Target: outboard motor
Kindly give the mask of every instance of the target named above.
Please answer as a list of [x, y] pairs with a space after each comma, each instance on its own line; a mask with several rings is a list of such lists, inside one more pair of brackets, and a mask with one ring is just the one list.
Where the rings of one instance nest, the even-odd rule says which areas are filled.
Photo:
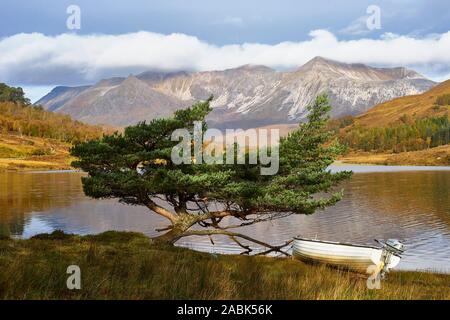
[[385, 243], [384, 247], [385, 247], [386, 250], [390, 250], [394, 253], [401, 254], [404, 252], [404, 244], [398, 240], [396, 239], [388, 239]]
[[404, 252], [404, 244], [400, 241], [396, 239], [389, 239], [385, 242], [378, 240], [375, 239], [375, 241], [382, 245], [383, 252], [382, 256], [382, 260], [384, 265], [382, 270], [381, 271], [381, 278], [384, 279], [386, 275], [389, 271], [389, 265], [391, 262], [391, 260], [394, 255], [400, 257]]

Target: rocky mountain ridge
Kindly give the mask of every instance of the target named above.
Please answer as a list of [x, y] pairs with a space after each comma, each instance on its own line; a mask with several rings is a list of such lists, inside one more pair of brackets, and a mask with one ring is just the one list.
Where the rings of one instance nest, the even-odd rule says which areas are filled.
[[305, 120], [307, 113], [306, 108], [319, 93], [327, 92], [333, 105], [332, 115], [336, 117], [347, 115], [357, 115], [380, 103], [399, 97], [422, 93], [436, 84], [412, 70], [404, 68], [375, 68], [360, 64], [347, 64], [320, 57], [316, 57], [295, 70], [286, 72], [277, 71], [265, 66], [247, 65], [222, 71], [188, 72], [146, 72], [125, 78], [113, 78], [103, 80], [92, 86], [76, 87], [57, 87], [37, 102], [50, 110], [69, 114], [74, 118], [92, 124], [104, 123], [119, 126], [124, 126], [151, 119], [170, 115], [177, 109], [189, 106], [196, 101], [205, 99], [213, 94], [213, 110], [208, 119], [210, 125], [219, 128], [246, 128], [277, 124], [288, 124]]

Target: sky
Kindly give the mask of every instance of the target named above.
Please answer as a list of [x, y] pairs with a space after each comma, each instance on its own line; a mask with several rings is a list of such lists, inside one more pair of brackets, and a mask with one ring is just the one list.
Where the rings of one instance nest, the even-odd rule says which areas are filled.
[[[390, 0], [376, 1], [354, 0], [329, 1], [267, 0], [234, 0], [222, 1], [192, 0], [188, 1], [174, 0], [157, 1], [149, 0], [106, 1], [64, 0], [0, 0], [0, 82], [23, 87], [33, 102], [57, 85], [82, 85], [94, 83], [105, 77], [124, 76], [149, 70], [168, 71], [181, 70], [194, 71], [227, 69], [245, 64], [263, 64], [279, 70], [294, 69], [317, 55], [345, 62], [358, 62], [376, 66], [407, 66], [438, 82], [450, 78], [450, 0]], [[70, 5], [76, 5], [80, 9], [79, 20], [75, 19]], [[79, 21], [79, 28], [67, 28], [68, 19], [73, 27]]]

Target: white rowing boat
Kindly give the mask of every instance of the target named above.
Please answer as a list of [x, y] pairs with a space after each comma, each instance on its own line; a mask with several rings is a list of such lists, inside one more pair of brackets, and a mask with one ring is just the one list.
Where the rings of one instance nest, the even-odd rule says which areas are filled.
[[391, 239], [385, 242], [377, 241], [382, 247], [369, 246], [318, 240], [301, 238], [295, 238], [293, 242], [293, 256], [296, 258], [305, 262], [311, 262], [320, 263], [364, 273], [373, 273], [374, 269], [385, 273], [397, 266], [401, 258], [400, 254], [403, 252], [403, 245], [400, 241]]

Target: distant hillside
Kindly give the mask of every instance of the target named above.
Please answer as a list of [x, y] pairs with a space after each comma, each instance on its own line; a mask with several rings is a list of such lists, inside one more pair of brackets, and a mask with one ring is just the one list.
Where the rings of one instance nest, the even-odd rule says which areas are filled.
[[69, 149], [73, 143], [84, 141], [102, 136], [104, 131], [111, 131], [97, 126], [86, 125], [78, 121], [73, 121], [69, 116], [46, 111], [39, 107], [35, 107], [30, 105], [23, 105], [10, 102], [0, 102], [0, 170], [4, 169], [11, 170], [36, 169], [69, 169], [72, 158], [69, 153]]
[[420, 119], [431, 117], [437, 117], [442, 116], [450, 112], [450, 100], [445, 101], [445, 97], [450, 95], [450, 79], [419, 95], [412, 95], [394, 99], [376, 106], [370, 109], [361, 115], [356, 117], [355, 124], [366, 127], [380, 127], [399, 123], [403, 122], [405, 118]]
[[65, 169], [70, 168], [71, 157], [68, 152], [71, 144], [100, 137], [106, 132], [110, 132], [110, 129], [89, 125], [73, 120], [68, 115], [57, 114], [29, 104], [29, 100], [24, 97], [23, 89], [10, 87], [4, 84], [0, 84], [0, 169]]
[[75, 119], [94, 124], [107, 124], [124, 126], [147, 120], [171, 115], [176, 109], [184, 108], [199, 100], [214, 96], [212, 104], [213, 110], [207, 118], [211, 128], [252, 128], [277, 124], [295, 124], [306, 119], [307, 113], [306, 108], [319, 93], [327, 92], [333, 105], [332, 113], [334, 117], [360, 114], [376, 104], [401, 96], [422, 93], [436, 84], [412, 70], [401, 68], [377, 68], [359, 64], [347, 64], [320, 57], [316, 57], [294, 71], [280, 72], [264, 66], [251, 65], [220, 71], [162, 73], [158, 72], [147, 72], [134, 76], [106, 79], [87, 87], [57, 87], [37, 102], [47, 109], [71, 115]]
[[448, 144], [450, 143], [450, 80], [437, 85], [423, 94], [398, 98], [378, 105], [357, 117], [346, 117], [333, 121], [332, 127], [338, 132], [341, 140], [354, 150], [397, 153], [401, 152], [422, 150]]
[[39, 107], [16, 104], [12, 102], [0, 102], [0, 132], [4, 134], [16, 134], [44, 138], [49, 138], [71, 143], [84, 141], [102, 136], [104, 130], [99, 126], [88, 125], [71, 119], [70, 116], [54, 113], [43, 109]]

